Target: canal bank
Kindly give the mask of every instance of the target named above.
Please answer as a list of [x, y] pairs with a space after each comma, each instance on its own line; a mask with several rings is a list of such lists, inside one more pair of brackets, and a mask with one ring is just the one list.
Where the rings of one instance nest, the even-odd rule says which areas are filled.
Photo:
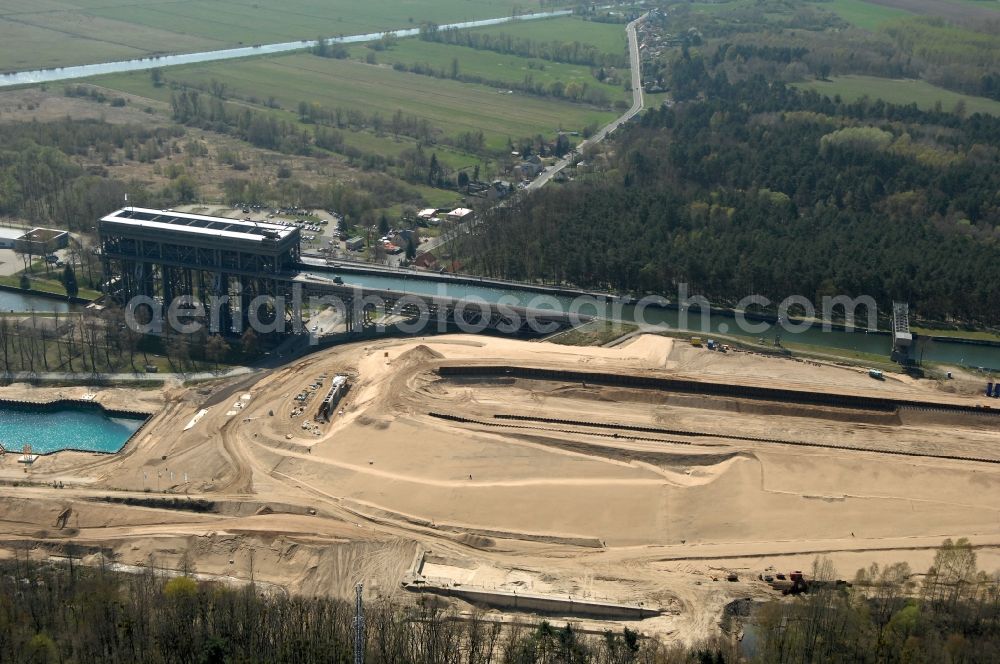
[[394, 276], [404, 285], [406, 280], [418, 280], [438, 283], [512, 290], [561, 297], [592, 297], [604, 301], [627, 300], [612, 294], [559, 286], [511, 281], [451, 273], [439, 273], [403, 268], [379, 267], [362, 263], [336, 262], [329, 264], [318, 262], [305, 262], [299, 267], [308, 272], [357, 275]]
[[[409, 268], [381, 266], [358, 262], [332, 262], [328, 264], [324, 261], [303, 261], [300, 267], [303, 271], [318, 273], [383, 276], [389, 275], [398, 278], [401, 288], [405, 288], [406, 280], [417, 280], [503, 290], [509, 290], [555, 296], [560, 298], [587, 297], [601, 301], [637, 304], [639, 297], [631, 295], [617, 295], [613, 293], [546, 284], [539, 284], [444, 272], [431, 272]], [[711, 307], [710, 310], [735, 318], [738, 314], [750, 321], [778, 323], [780, 318], [777, 314], [739, 310], [729, 307]], [[677, 303], [658, 296], [648, 296], [660, 300], [647, 306], [676, 310], [680, 308]], [[847, 331], [856, 327], [837, 322], [828, 322], [828, 326], [833, 330]], [[787, 319], [791, 325], [801, 325], [814, 322], [822, 325], [822, 321], [810, 321], [792, 316]], [[890, 335], [889, 330], [872, 330], [860, 329], [865, 333]], [[700, 314], [701, 309], [696, 303], [687, 308], [693, 314]], [[972, 343], [976, 340], [963, 340]], [[941, 337], [946, 340], [951, 337]]]
[[[421, 296], [434, 296], [483, 301], [544, 309], [559, 309], [639, 325], [650, 331], [678, 332], [704, 336], [729, 336], [763, 345], [798, 344], [835, 354], [839, 351], [889, 358], [892, 348], [891, 335], [884, 331], [848, 330], [842, 325], [792, 320], [782, 321], [770, 314], [746, 314], [741, 321], [734, 310], [714, 310], [702, 312], [697, 308], [682, 309], [665, 301], [649, 306], [611, 295], [566, 289], [538, 288], [531, 284], [519, 284], [466, 277], [448, 278], [430, 273], [388, 271], [340, 264], [337, 268], [308, 265], [308, 271], [328, 277], [331, 273], [342, 277], [345, 284], [373, 290], [386, 290]], [[916, 335], [914, 356], [918, 361], [1000, 371], [1000, 346], [967, 340], [959, 342], [949, 337], [928, 337]], [[586, 303], [576, 299], [581, 295], [587, 296]]]
[[[414, 280], [486, 288], [498, 291], [510, 290], [564, 298], [592, 298], [600, 302], [630, 304], [635, 305], [638, 301], [637, 297], [552, 285], [536, 284], [450, 273], [436, 273], [404, 268], [381, 267], [360, 263], [333, 263], [329, 265], [309, 262], [302, 265], [303, 270], [316, 273], [327, 273], [339, 275], [395, 276], [399, 281], [399, 290], [406, 290], [406, 280]], [[773, 325], [779, 323], [780, 317], [775, 314], [740, 310], [724, 307], [717, 307], [710, 310], [735, 319], [737, 315], [754, 322], [766, 322]], [[660, 302], [654, 302], [646, 306], [674, 311], [681, 309], [677, 303], [661, 298]], [[789, 316], [788, 323], [792, 325], [821, 324], [821, 321], [809, 321]], [[832, 330], [848, 331], [855, 327], [831, 321], [828, 325]], [[867, 334], [891, 335], [888, 330], [872, 330], [860, 329]], [[692, 315], [701, 315], [701, 308], [696, 305], [687, 308]]]

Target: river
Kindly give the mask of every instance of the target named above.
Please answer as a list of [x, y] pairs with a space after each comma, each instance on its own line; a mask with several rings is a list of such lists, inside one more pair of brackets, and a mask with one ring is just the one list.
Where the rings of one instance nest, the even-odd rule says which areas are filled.
[[[0, 75], [0, 87], [45, 83], [116, 73], [240, 58], [302, 50], [316, 46], [317, 40], [302, 40], [292, 42], [276, 43], [192, 53], [158, 56], [130, 60], [8, 73]], [[440, 25], [440, 29], [464, 29], [504, 24], [517, 20], [532, 20], [570, 15], [571, 9], [526, 14], [515, 17], [502, 17]], [[328, 42], [346, 44], [373, 41], [382, 37], [385, 32], [378, 32], [333, 38]], [[400, 37], [409, 37], [419, 34], [419, 28], [391, 30], [387, 33]]]

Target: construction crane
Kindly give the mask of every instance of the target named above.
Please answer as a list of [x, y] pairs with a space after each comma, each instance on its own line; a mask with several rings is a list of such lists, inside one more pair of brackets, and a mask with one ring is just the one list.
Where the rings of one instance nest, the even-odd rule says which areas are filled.
[[365, 630], [365, 620], [363, 602], [362, 598], [363, 584], [359, 582], [355, 585], [356, 595], [356, 611], [354, 621], [354, 664], [364, 664]]

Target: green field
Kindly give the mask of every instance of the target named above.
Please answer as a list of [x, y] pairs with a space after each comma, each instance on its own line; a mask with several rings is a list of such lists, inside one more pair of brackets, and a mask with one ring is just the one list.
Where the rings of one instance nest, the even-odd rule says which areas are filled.
[[601, 320], [597, 320], [557, 334], [547, 340], [552, 343], [569, 346], [601, 346], [638, 330], [638, 326], [630, 323]]
[[905, 79], [890, 79], [866, 76], [849, 75], [834, 78], [829, 81], [812, 81], [796, 85], [802, 88], [813, 89], [831, 98], [839, 94], [844, 100], [854, 100], [866, 96], [872, 99], [882, 99], [888, 102], [898, 104], [916, 103], [919, 108], [931, 111], [939, 101], [944, 111], [952, 111], [959, 100], [965, 101], [966, 111], [969, 115], [977, 112], [1000, 116], [1000, 102], [950, 91], [919, 80]]
[[754, 5], [754, 0], [728, 0], [724, 2], [694, 2], [689, 5], [691, 10], [712, 14], [716, 14], [730, 11], [736, 9], [748, 8]]
[[[401, 63], [407, 66], [417, 63], [426, 64], [435, 69], [450, 73], [453, 60], [458, 59], [460, 75], [519, 84], [528, 76], [536, 83], [548, 85], [556, 81], [566, 84], [574, 82], [605, 91], [611, 101], [630, 98], [621, 85], [608, 85], [597, 80], [588, 66], [559, 63], [533, 58], [526, 58], [463, 47], [413, 39], [403, 39], [387, 51], [378, 54], [378, 62], [389, 64]], [[355, 46], [351, 53], [362, 58], [368, 49], [363, 46]], [[628, 80], [628, 73], [623, 73], [623, 80]]]
[[836, 14], [846, 21], [856, 26], [870, 31], [874, 31], [884, 24], [895, 19], [912, 16], [911, 12], [895, 8], [870, 3], [863, 0], [832, 0], [827, 2], [820, 2], [812, 3], [815, 7], [827, 10]]
[[[896, 18], [914, 16], [911, 12], [891, 7], [883, 6], [861, 0], [808, 0], [809, 4], [815, 8], [834, 13], [844, 20], [856, 26], [873, 32], [881, 25]], [[697, 11], [709, 14], [720, 14], [739, 9], [752, 10], [760, 4], [753, 0], [728, 0], [723, 2], [696, 2], [689, 5], [692, 11]], [[766, 14], [771, 17], [781, 14]]]
[[472, 31], [493, 34], [506, 34], [541, 42], [578, 42], [592, 45], [604, 53], [615, 54], [625, 53], [627, 46], [627, 40], [625, 32], [625, 25], [594, 22], [572, 17], [559, 17], [539, 20], [517, 22], [496, 26], [477, 28]]
[[1000, 341], [1000, 333], [987, 330], [942, 329], [928, 328], [923, 328], [916, 326], [911, 326], [911, 332], [925, 336], [934, 336], [977, 340], [994, 341], [992, 342]]
[[[541, 134], [552, 137], [559, 129], [580, 130], [590, 124], [605, 124], [616, 114], [569, 102], [518, 94], [500, 94], [492, 88], [396, 71], [386, 66], [373, 66], [351, 60], [325, 59], [303, 53], [281, 56], [169, 68], [165, 74], [170, 82], [206, 88], [212, 80], [225, 81], [231, 97], [274, 97], [284, 109], [296, 109], [300, 101], [316, 103], [325, 108], [355, 109], [368, 114], [379, 112], [388, 120], [398, 109], [422, 117], [451, 135], [482, 129], [489, 148], [503, 149], [509, 138], [517, 139]], [[172, 91], [166, 86], [154, 88], [146, 71], [92, 78], [94, 84], [168, 102]]]
[[[379, 136], [372, 131], [355, 131], [343, 130], [344, 145], [366, 153], [389, 157], [396, 157], [405, 151], [414, 149], [418, 146], [416, 140], [405, 136], [395, 137], [388, 135]], [[457, 170], [474, 167], [481, 160], [470, 154], [441, 145], [432, 149], [443, 166], [450, 170]]]
[[989, 9], [1000, 12], [1000, 0], [948, 0], [957, 4]]
[[114, 4], [99, 0], [5, 0], [0, 7], [0, 71], [82, 64], [139, 57], [156, 53], [175, 53], [218, 49], [244, 44], [296, 41], [324, 36], [359, 34], [416, 26], [425, 20], [440, 24], [511, 15], [515, 7], [525, 12], [540, 10], [539, 0], [368, 0], [360, 4], [349, 0], [284, 0], [280, 3], [268, 3], [257, 0], [133, 0]]
[[1000, 11], [1000, 0], [945, 0], [947, 1], [977, 7], [981, 7]]

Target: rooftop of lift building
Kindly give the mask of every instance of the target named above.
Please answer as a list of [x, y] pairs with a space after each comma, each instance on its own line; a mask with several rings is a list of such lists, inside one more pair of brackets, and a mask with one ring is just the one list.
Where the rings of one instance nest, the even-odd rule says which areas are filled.
[[113, 224], [153, 231], [168, 230], [206, 236], [262, 242], [267, 241], [282, 241], [293, 237], [299, 233], [299, 229], [271, 223], [255, 222], [195, 214], [135, 207], [127, 207], [118, 210], [102, 218], [102, 224]]

